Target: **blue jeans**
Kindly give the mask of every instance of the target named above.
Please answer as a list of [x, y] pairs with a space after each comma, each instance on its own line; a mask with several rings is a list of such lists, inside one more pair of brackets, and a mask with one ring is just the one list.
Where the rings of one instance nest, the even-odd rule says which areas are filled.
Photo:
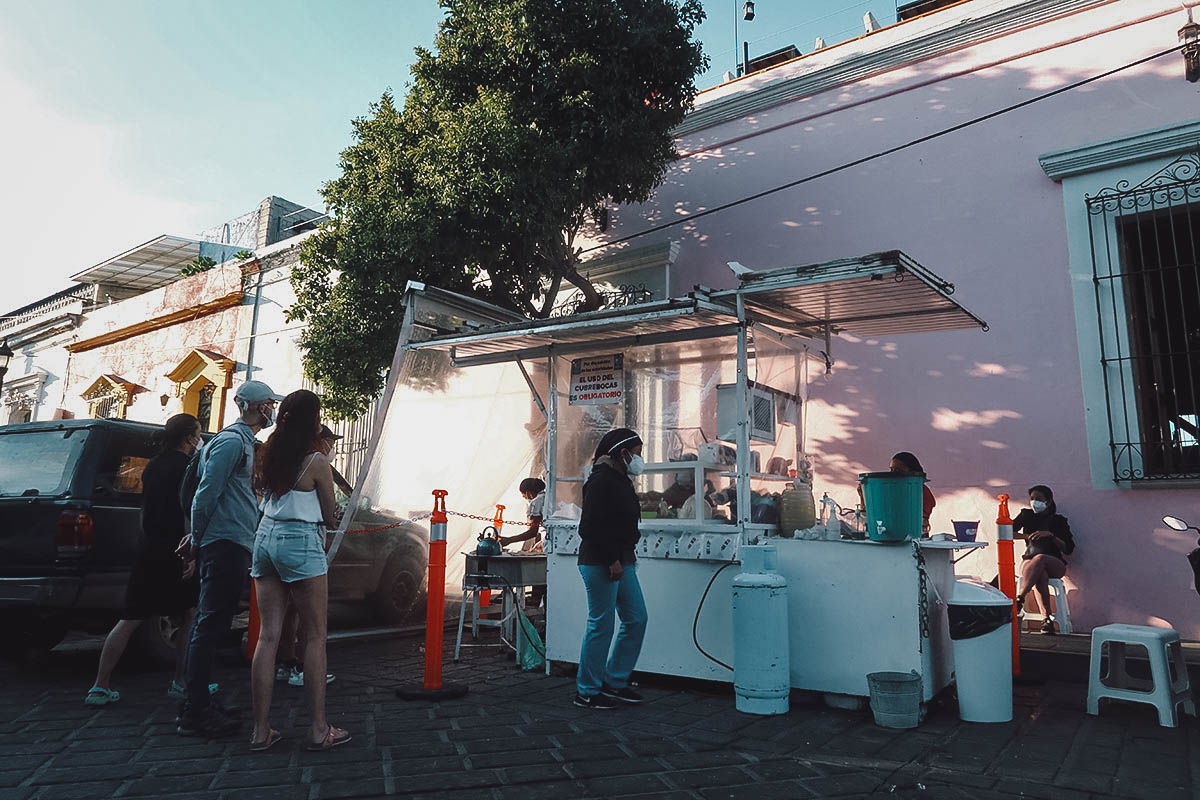
[[246, 584], [250, 562], [250, 551], [230, 540], [217, 539], [199, 547], [196, 557], [200, 583], [200, 591], [196, 617], [187, 651], [185, 667], [188, 714], [197, 715], [209, 705], [209, 687], [218, 647], [228, 641], [233, 617], [238, 611], [242, 594]]
[[[584, 582], [588, 605], [588, 620], [582, 644], [577, 679], [577, 692], [584, 696], [595, 696], [605, 684], [613, 688], [625, 688], [639, 656], [646, 629], [648, 615], [634, 564], [625, 566], [620, 581], [611, 580], [608, 566], [578, 565]], [[609, 648], [612, 641], [615, 618], [619, 613], [621, 626], [610, 656]]]

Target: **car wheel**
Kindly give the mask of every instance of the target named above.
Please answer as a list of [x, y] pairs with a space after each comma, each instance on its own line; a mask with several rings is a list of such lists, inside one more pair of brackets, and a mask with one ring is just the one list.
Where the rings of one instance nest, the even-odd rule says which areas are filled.
[[426, 588], [425, 561], [424, 554], [419, 551], [407, 549], [394, 552], [389, 558], [382, 572], [379, 584], [373, 597], [376, 609], [382, 621], [396, 626], [408, 620]]
[[177, 638], [183, 634], [183, 616], [160, 615], [150, 617], [143, 621], [134, 634], [131, 644], [145, 661], [156, 666], [171, 666], [175, 664]]

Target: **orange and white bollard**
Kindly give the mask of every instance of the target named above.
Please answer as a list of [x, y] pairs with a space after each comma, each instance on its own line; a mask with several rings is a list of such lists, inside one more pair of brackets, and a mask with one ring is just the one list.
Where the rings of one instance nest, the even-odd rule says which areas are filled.
[[1001, 494], [996, 498], [1000, 501], [997, 520], [997, 551], [998, 557], [999, 587], [1002, 592], [1014, 601], [1012, 609], [1012, 671], [1014, 676], [1021, 675], [1019, 645], [1020, 635], [1018, 611], [1015, 603], [1016, 589], [1013, 525], [1008, 506], [1009, 495]]
[[469, 691], [466, 685], [444, 683], [442, 679], [443, 640], [444, 632], [445, 580], [448, 520], [445, 503], [446, 490], [433, 490], [434, 508], [430, 520], [430, 541], [428, 567], [427, 609], [424, 676], [421, 686], [401, 687], [396, 690], [397, 696], [403, 699], [450, 699], [463, 696]]

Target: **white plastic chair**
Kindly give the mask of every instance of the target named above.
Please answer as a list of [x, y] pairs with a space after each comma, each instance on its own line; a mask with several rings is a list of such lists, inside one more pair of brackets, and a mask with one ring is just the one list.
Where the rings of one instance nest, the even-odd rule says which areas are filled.
[[[1070, 618], [1067, 590], [1062, 580], [1057, 578], [1049, 578], [1048, 583], [1054, 606], [1054, 612], [1050, 617], [1058, 624], [1059, 632], [1063, 634], [1071, 634], [1073, 630]], [[1045, 619], [1045, 615], [1022, 608], [1021, 617], [1033, 620]], [[1022, 577], [1017, 575], [1017, 589], [1019, 595], [1022, 590]], [[1041, 602], [1041, 598], [1038, 594], [1038, 601]]]
[[[1090, 715], [1099, 715], [1099, 700], [1109, 698], [1149, 704], [1157, 708], [1160, 726], [1176, 727], [1178, 723], [1177, 706], [1182, 704], [1185, 712], [1195, 717], [1196, 711], [1191, 696], [1189, 677], [1178, 633], [1174, 629], [1124, 624], [1111, 624], [1093, 629], [1087, 710]], [[1148, 655], [1152, 677], [1149, 681], [1129, 676], [1125, 670], [1126, 644], [1144, 646]], [[1101, 676], [1101, 661], [1105, 644], [1109, 652], [1109, 668], [1104, 680]], [[1171, 665], [1175, 667], [1175, 676], [1171, 675]]]

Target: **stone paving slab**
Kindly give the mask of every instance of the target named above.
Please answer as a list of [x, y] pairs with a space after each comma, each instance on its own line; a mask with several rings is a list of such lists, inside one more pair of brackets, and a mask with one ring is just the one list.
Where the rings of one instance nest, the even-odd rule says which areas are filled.
[[[447, 663], [446, 678], [472, 686], [465, 699], [440, 704], [401, 701], [393, 694], [397, 685], [419, 682], [423, 670], [419, 639], [403, 638], [388, 641], [332, 643], [329, 668], [339, 676], [327, 691], [330, 720], [354, 733], [354, 742], [327, 753], [308, 753], [301, 746], [308, 722], [301, 689], [277, 684], [272, 721], [287, 737], [269, 753], [248, 753], [247, 734], [218, 741], [187, 739], [174, 734], [175, 704], [164, 695], [169, 674], [121, 668], [116, 679], [122, 701], [100, 709], [82, 705], [98, 653], [77, 648], [53, 654], [36, 668], [0, 661], [0, 720], [9, 734], [0, 742], [0, 800], [40, 800], [117, 797], [225, 800], [357, 798], [391, 796], [445, 800], [472, 798], [536, 800], [540, 798], [661, 798], [699, 800], [860, 797], [1084, 800], [1109, 796], [1161, 800], [1200, 797], [1200, 726], [1187, 717], [1179, 729], [1161, 729], [1151, 708], [1113, 703], [1097, 718], [1082, 713], [1086, 687], [1071, 683], [1017, 688], [1014, 722], [994, 725], [961, 723], [952, 696], [937, 699], [919, 729], [898, 732], [875, 726], [869, 712], [843, 712], [798, 695], [788, 715], [761, 719], [736, 713], [728, 685], [644, 678], [644, 705], [603, 712], [574, 708], [571, 677], [520, 672], [495, 648], [471, 649], [459, 664]], [[247, 670], [229, 665], [218, 676], [231, 701], [249, 709]]]

